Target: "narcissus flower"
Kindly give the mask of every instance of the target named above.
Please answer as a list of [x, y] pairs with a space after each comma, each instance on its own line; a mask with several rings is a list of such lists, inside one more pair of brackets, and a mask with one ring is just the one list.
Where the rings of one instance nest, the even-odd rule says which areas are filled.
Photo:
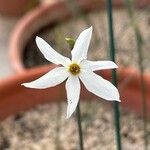
[[74, 47], [71, 52], [72, 59], [70, 60], [69, 58], [65, 57], [58, 53], [46, 42], [41, 38], [40, 37], [36, 37], [36, 42], [38, 47], [46, 59], [51, 62], [55, 64], [59, 64], [62, 66], [59, 66], [50, 71], [38, 79], [34, 81], [27, 83], [23, 83], [24, 87], [39, 89], [43, 89], [55, 86], [61, 83], [67, 79], [65, 87], [66, 87], [67, 95], [68, 106], [67, 109], [67, 118], [68, 118], [72, 115], [76, 108], [79, 100], [80, 94], [80, 81], [83, 82], [83, 83], [87, 90], [91, 92], [100, 97], [109, 101], [120, 101], [119, 94], [119, 93], [116, 87], [108, 81], [106, 80], [94, 73], [94, 71], [100, 70], [117, 68], [117, 66], [114, 62], [110, 61], [91, 61], [87, 60], [87, 54], [92, 34], [92, 27], [91, 27], [81, 32], [75, 43]]

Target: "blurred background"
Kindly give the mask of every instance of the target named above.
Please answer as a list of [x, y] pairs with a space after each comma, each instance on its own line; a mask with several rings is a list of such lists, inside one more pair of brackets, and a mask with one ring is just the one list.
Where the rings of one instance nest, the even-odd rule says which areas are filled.
[[[39, 36], [46, 40], [51, 46], [65, 56], [70, 57], [70, 50], [65, 39], [66, 37], [77, 38], [80, 32], [93, 25], [93, 34], [89, 50], [88, 57], [91, 60], [110, 60], [108, 27], [107, 4], [105, 0], [0, 0], [0, 92], [0, 119], [5, 121], [1, 122], [0, 129], [0, 150], [10, 149], [11, 150], [26, 150], [30, 149], [37, 150], [53, 150], [53, 149], [60, 150], [75, 150], [78, 144], [75, 122], [75, 116], [68, 122], [64, 119], [66, 108], [66, 103], [59, 103], [35, 107], [34, 105], [56, 100], [59, 98], [65, 100], [64, 93], [62, 94], [62, 89], [50, 89], [38, 92], [21, 87], [20, 83], [35, 79], [49, 70], [49, 63], [45, 59], [38, 49], [35, 43], [35, 37]], [[148, 120], [150, 117], [150, 42], [150, 0], [112, 0], [113, 6], [113, 15], [114, 35], [116, 51], [116, 62], [119, 66], [118, 77], [118, 84], [121, 95], [123, 110], [121, 110], [121, 134], [123, 138], [123, 150], [150, 150], [150, 124]], [[112, 107], [108, 106], [102, 102], [91, 102], [82, 104], [82, 117], [85, 140], [86, 150], [99, 150], [99, 148], [109, 150], [113, 150], [116, 148], [114, 135], [113, 112]], [[111, 76], [110, 72], [106, 72], [103, 76], [110, 80]], [[86, 93], [86, 98], [90, 100], [94, 98]], [[24, 113], [23, 111], [32, 107], [32, 109]], [[16, 114], [7, 119], [5, 118], [13, 114]], [[99, 139], [100, 134], [103, 138]], [[105, 110], [109, 110], [107, 114]]]

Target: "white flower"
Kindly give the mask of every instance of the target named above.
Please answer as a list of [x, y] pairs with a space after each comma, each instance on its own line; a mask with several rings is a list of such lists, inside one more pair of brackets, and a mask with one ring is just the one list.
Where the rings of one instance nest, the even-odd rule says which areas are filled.
[[50, 45], [41, 38], [40, 37], [36, 37], [36, 42], [38, 47], [43, 54], [46, 59], [51, 62], [55, 64], [60, 64], [63, 66], [59, 66], [52, 70], [47, 73], [38, 79], [34, 81], [27, 83], [23, 83], [22, 85], [26, 87], [38, 89], [42, 89], [52, 87], [57, 85], [61, 83], [67, 79], [66, 84], [67, 97], [68, 101], [67, 114], [67, 118], [69, 118], [75, 110], [77, 106], [79, 100], [80, 94], [80, 80], [82, 81], [87, 90], [104, 99], [111, 101], [120, 101], [119, 97], [119, 93], [116, 87], [108, 81], [106, 80], [94, 73], [94, 71], [99, 70], [110, 69], [117, 68], [117, 66], [114, 62], [110, 61], [91, 61], [87, 60], [87, 55], [88, 49], [92, 34], [92, 27], [90, 27], [82, 32], [77, 39], [75, 43], [74, 47], [71, 52], [72, 57], [72, 61], [68, 58], [63, 56], [55, 51]]

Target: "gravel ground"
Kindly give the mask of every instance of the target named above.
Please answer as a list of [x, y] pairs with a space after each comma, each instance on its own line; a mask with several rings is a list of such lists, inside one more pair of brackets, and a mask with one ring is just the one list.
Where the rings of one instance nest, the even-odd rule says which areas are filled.
[[[78, 150], [78, 136], [77, 125], [75, 115], [67, 120], [65, 119], [66, 111], [66, 103], [53, 103], [53, 104], [38, 106], [28, 111], [11, 117], [2, 122], [0, 126], [1, 132], [0, 143], [1, 141], [1, 150], [5, 149], [10, 150], [72, 150]], [[81, 103], [83, 132], [84, 134], [85, 150], [115, 150], [115, 145], [113, 119], [113, 111], [111, 107], [99, 99]], [[130, 112], [122, 109], [121, 127], [122, 125], [122, 140], [123, 150], [144, 150], [143, 145], [143, 124], [141, 118], [136, 116], [134, 113], [128, 113]], [[150, 128], [150, 124], [148, 124], [149, 130]]]

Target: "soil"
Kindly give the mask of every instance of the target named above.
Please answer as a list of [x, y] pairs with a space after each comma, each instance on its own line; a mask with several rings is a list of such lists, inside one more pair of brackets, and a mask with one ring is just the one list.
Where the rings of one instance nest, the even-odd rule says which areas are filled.
[[[104, 11], [96, 12], [86, 14], [86, 17], [74, 18], [61, 24], [52, 26], [48, 26], [42, 29], [32, 37], [27, 44], [24, 53], [24, 63], [27, 68], [33, 67], [33, 66], [45, 64], [49, 63], [43, 56], [38, 49], [35, 42], [35, 36], [37, 35], [41, 37], [47, 41], [51, 46], [65, 56], [70, 57], [70, 51], [68, 46], [65, 40], [66, 37], [71, 37], [76, 39], [81, 31], [88, 27], [92, 25], [94, 29], [91, 43], [88, 55], [89, 59], [94, 60], [101, 60], [110, 59], [108, 49], [109, 49], [108, 44], [108, 37], [107, 16]], [[133, 29], [130, 23], [130, 20], [126, 11], [122, 9], [120, 10], [114, 10], [114, 30], [115, 34], [116, 52], [117, 63], [126, 67], [132, 66], [138, 69], [138, 57], [136, 41]], [[150, 57], [149, 52], [150, 54], [150, 41], [149, 43], [150, 35], [150, 22], [149, 9], [145, 9], [141, 10], [135, 11], [136, 15], [136, 19], [138, 22], [139, 27], [142, 34], [143, 42], [142, 50], [144, 57], [143, 65], [146, 71], [150, 71], [150, 62], [149, 64]]]
[[[0, 142], [1, 150], [7, 149], [8, 150], [78, 150], [78, 135], [77, 124], [75, 114], [69, 119], [65, 119], [66, 114], [66, 110], [67, 104], [63, 102], [61, 103], [57, 103], [41, 105], [34, 108], [29, 111], [20, 113], [18, 115], [10, 117], [1, 123], [0, 127], [1, 131]], [[113, 115], [113, 111], [112, 107], [105, 102], [99, 99], [86, 102], [81, 102], [82, 118], [82, 124], [84, 136], [84, 142], [85, 150], [115, 150], [115, 135], [114, 130]], [[143, 124], [142, 119], [133, 113], [129, 111], [123, 109], [121, 112], [121, 124], [122, 142], [123, 150], [144, 150], [143, 128]], [[150, 129], [150, 122], [147, 127]]]

